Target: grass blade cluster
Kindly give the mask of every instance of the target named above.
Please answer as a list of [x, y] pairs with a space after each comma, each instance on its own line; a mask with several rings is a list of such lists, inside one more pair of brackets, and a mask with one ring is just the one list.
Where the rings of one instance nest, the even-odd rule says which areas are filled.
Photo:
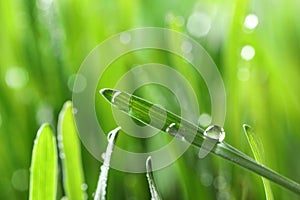
[[[187, 142], [189, 142], [200, 148], [205, 139], [206, 139], [203, 134], [204, 130], [201, 128], [173, 113], [151, 103], [143, 99], [133, 95], [115, 90], [109, 89], [103, 89], [99, 92], [114, 106], [124, 112], [130, 116], [143, 123], [154, 127], [159, 129], [163, 131], [173, 123], [180, 125], [184, 131], [183, 136]], [[300, 194], [300, 184], [293, 181], [281, 175], [274, 171], [259, 163], [242, 152], [238, 150], [230, 145], [224, 142], [220, 142], [215, 145], [211, 151], [213, 153], [229, 161], [247, 169], [272, 181], [296, 193]], [[151, 113], [151, 119], [149, 122], [149, 113], [147, 112], [151, 109], [156, 111]], [[160, 124], [164, 123], [162, 130], [161, 127], [162, 126], [156, 127], [157, 124], [162, 125]], [[167, 118], [163, 120], [162, 116], [167, 116]], [[196, 131], [195, 136], [193, 133]], [[163, 115], [161, 113], [167, 113]]]

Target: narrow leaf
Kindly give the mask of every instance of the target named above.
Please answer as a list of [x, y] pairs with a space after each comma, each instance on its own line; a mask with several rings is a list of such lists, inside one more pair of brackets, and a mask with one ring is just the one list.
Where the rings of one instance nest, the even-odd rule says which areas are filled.
[[151, 156], [149, 156], [146, 161], [146, 169], [147, 173], [146, 174], [147, 178], [150, 191], [151, 195], [151, 200], [161, 200], [161, 197], [160, 197], [155, 183], [153, 174], [152, 169], [152, 165]]
[[101, 170], [98, 182], [97, 187], [95, 194], [94, 200], [105, 200], [106, 198], [106, 194], [107, 180], [110, 162], [111, 157], [114, 146], [117, 136], [118, 132], [122, 128], [118, 127], [117, 128], [113, 130], [107, 135], [108, 143], [106, 151], [104, 155], [104, 159], [103, 164], [100, 169]]
[[[249, 143], [255, 159], [259, 162], [262, 163], [264, 163], [264, 159], [263, 146], [261, 141], [257, 135], [253, 132], [252, 128], [248, 125], [244, 124], [243, 126], [245, 134]], [[265, 191], [266, 199], [268, 200], [272, 200], [274, 199], [269, 181], [262, 177], [262, 179]]]
[[29, 200], [52, 200], [56, 199], [57, 181], [57, 154], [56, 143], [55, 138], [49, 124], [43, 124], [38, 131], [34, 144], [30, 172], [30, 189]]
[[[206, 145], [202, 146], [203, 141], [207, 139], [203, 136], [204, 131], [203, 129], [173, 113], [149, 102], [141, 98], [127, 93], [109, 89], [102, 89], [100, 92], [112, 105], [128, 115], [145, 124], [166, 132], [166, 128], [170, 127], [174, 123], [176, 128], [181, 129], [180, 135], [182, 135], [185, 141], [191, 143], [200, 148], [205, 148]], [[272, 181], [296, 193], [300, 194], [300, 184], [289, 179], [266, 167], [230, 145], [224, 142], [217, 142], [215, 146], [211, 150], [211, 152], [227, 160], [247, 169]], [[149, 120], [149, 112], [150, 108], [153, 112], [151, 114], [151, 120]], [[164, 124], [163, 128], [161, 130], [161, 124]], [[175, 134], [169, 134], [173, 136]]]
[[62, 161], [63, 180], [63, 184], [66, 195], [69, 199], [75, 200], [86, 199], [86, 193], [85, 191], [87, 186], [84, 182], [84, 178], [81, 160], [81, 154], [80, 143], [76, 127], [74, 120], [72, 103], [68, 101], [65, 103], [59, 116], [58, 127], [58, 143], [60, 154], [59, 154]]

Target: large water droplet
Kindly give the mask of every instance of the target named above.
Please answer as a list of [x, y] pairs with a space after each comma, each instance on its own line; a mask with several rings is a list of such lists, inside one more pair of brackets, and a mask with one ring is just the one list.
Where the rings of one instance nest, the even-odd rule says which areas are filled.
[[130, 95], [129, 95], [125, 93], [123, 93], [119, 91], [114, 91], [111, 98], [111, 103], [117, 107], [117, 108], [126, 112], [130, 111], [131, 107], [129, 106], [131, 99]]
[[215, 125], [211, 125], [213, 126], [209, 126], [204, 132], [204, 136], [205, 136], [211, 139], [218, 140], [220, 142], [222, 142], [225, 138], [225, 132], [223, 128], [219, 126]]
[[180, 133], [178, 129], [179, 129], [177, 125], [175, 123], [171, 123], [166, 129], [165, 131], [170, 134], [177, 138], [182, 139], [180, 140], [184, 140], [185, 139], [182, 133]]

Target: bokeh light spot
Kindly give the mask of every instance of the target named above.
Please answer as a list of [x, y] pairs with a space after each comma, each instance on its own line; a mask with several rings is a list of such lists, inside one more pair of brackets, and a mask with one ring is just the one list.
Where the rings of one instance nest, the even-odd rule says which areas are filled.
[[193, 36], [198, 37], [202, 37], [207, 35], [210, 30], [211, 26], [211, 21], [210, 17], [206, 14], [201, 12], [194, 12], [189, 16], [187, 24], [187, 29], [189, 33]]
[[[75, 93], [77, 93], [81, 92], [86, 88], [87, 84], [86, 78], [83, 76], [79, 74], [74, 74], [70, 76], [68, 80], [68, 86], [69, 90]], [[75, 81], [77, 82], [75, 86]]]
[[246, 45], [242, 48], [241, 53], [241, 57], [245, 60], [249, 60], [253, 59], [253, 58], [255, 55], [255, 50], [252, 46], [248, 45]]
[[12, 185], [14, 188], [15, 189], [19, 191], [24, 191], [28, 190], [29, 175], [29, 171], [26, 169], [17, 169], [13, 174], [11, 180]]
[[24, 87], [28, 82], [28, 74], [26, 70], [20, 67], [10, 67], [6, 72], [5, 79], [7, 86], [13, 89], [20, 89]]
[[248, 15], [247, 15], [244, 22], [244, 26], [248, 29], [252, 30], [256, 28], [259, 22], [259, 21], [258, 17], [254, 14], [250, 14]]

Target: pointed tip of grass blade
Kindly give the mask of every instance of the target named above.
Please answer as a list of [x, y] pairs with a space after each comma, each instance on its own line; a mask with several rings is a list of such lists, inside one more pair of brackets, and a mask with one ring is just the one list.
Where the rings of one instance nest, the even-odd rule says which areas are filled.
[[[244, 131], [253, 154], [256, 161], [263, 163], [264, 161], [264, 154], [263, 145], [259, 137], [255, 134], [250, 126], [246, 124], [243, 124]], [[266, 198], [268, 200], [272, 200], [274, 199], [269, 181], [262, 177], [262, 180], [265, 192]]]
[[111, 102], [113, 95], [113, 94], [117, 91], [109, 88], [104, 88], [100, 90], [99, 89], [99, 93], [108, 101]]
[[146, 169], [147, 173], [153, 172], [152, 171], [152, 160], [151, 156], [148, 156], [147, 160], [146, 158]]
[[107, 134], [107, 139], [109, 143], [111, 143], [115, 144], [118, 134], [118, 133], [121, 129], [120, 125], [119, 127], [116, 128], [109, 132], [108, 136]]

